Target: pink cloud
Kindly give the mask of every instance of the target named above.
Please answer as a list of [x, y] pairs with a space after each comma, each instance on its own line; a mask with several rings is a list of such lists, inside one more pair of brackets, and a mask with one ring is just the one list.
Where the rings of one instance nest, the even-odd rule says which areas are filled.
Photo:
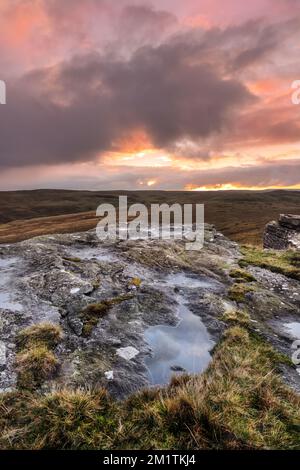
[[[262, 177], [252, 168], [238, 172], [238, 165], [243, 166], [243, 160], [235, 161], [234, 170], [226, 167], [222, 176], [211, 155], [254, 150], [263, 154], [265, 148], [271, 146], [275, 156], [277, 146], [300, 142], [299, 109], [290, 103], [290, 83], [300, 78], [299, 53], [299, 36], [300, 2], [296, 0], [254, 0], [247, 2], [236, 0], [154, 0], [150, 2], [140, 0], [0, 0], [0, 70], [8, 85], [8, 105], [0, 110], [0, 134], [1, 166], [12, 180], [21, 181], [22, 175], [32, 184], [31, 173], [21, 167], [34, 164], [39, 167], [38, 179], [44, 185], [55, 185], [55, 180], [67, 186], [67, 167], [73, 170], [79, 187], [104, 179], [94, 178], [91, 169], [109, 151], [127, 152], [143, 145], [172, 155], [170, 164], [158, 175], [149, 168], [129, 171], [116, 156], [113, 169], [107, 160], [100, 167], [109, 184], [139, 185], [155, 180], [155, 187], [168, 187], [168, 176], [177, 188], [190, 184], [227, 184], [230, 180], [243, 185], [245, 181], [262, 186], [266, 183], [295, 184], [291, 169], [295, 160], [288, 165], [276, 164], [271, 152], [267, 155], [270, 162], [259, 167]], [[184, 165], [191, 166], [194, 162], [206, 164], [202, 177], [198, 172], [194, 181], [184, 171]], [[182, 172], [175, 167], [182, 158]], [[288, 175], [278, 177], [279, 168]], [[7, 165], [15, 166], [14, 170], [6, 170]], [[46, 168], [52, 167], [51, 177]], [[272, 177], [272, 164], [276, 177]]]

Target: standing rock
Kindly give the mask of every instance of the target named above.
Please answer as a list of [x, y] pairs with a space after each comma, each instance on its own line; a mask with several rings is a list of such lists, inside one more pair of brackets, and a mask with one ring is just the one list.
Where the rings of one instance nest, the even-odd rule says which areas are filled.
[[300, 250], [300, 215], [280, 214], [278, 222], [274, 221], [271, 222], [266, 225], [263, 238], [263, 244], [264, 248], [274, 249], [278, 250], [293, 249]]

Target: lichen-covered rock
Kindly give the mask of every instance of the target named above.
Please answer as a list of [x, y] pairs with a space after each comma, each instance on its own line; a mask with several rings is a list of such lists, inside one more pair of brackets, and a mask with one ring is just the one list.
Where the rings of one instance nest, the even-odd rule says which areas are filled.
[[289, 215], [282, 214], [279, 218], [278, 222], [274, 221], [271, 222], [266, 225], [263, 238], [263, 244], [264, 248], [282, 250], [289, 249], [289, 248], [293, 249], [300, 250], [300, 216], [287, 214]]

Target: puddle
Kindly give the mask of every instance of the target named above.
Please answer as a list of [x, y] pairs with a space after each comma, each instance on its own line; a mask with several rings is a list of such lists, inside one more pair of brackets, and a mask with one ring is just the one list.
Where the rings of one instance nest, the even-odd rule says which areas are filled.
[[300, 322], [292, 322], [290, 323], [286, 323], [283, 325], [286, 331], [293, 337], [300, 340]]
[[162, 385], [168, 383], [172, 375], [178, 371], [192, 373], [199, 373], [206, 369], [211, 359], [210, 351], [215, 344], [210, 338], [206, 328], [200, 318], [192, 313], [181, 298], [179, 301], [179, 323], [176, 327], [161, 325], [150, 327], [145, 333], [145, 338], [152, 350], [152, 356], [146, 359], [146, 365], [148, 369], [151, 383], [155, 385]]
[[164, 281], [171, 286], [177, 287], [200, 288], [210, 288], [214, 285], [213, 281], [206, 279], [202, 279], [198, 277], [189, 276], [185, 273], [174, 273], [176, 274], [171, 274], [166, 277]]
[[0, 258], [0, 269], [4, 269], [4, 270], [11, 267], [16, 263], [17, 259], [17, 258], [13, 257], [15, 258]]
[[10, 295], [11, 294], [7, 293], [0, 292], [0, 309], [4, 309], [16, 311], [20, 311], [22, 310], [22, 306], [20, 303], [11, 301], [10, 299]]
[[[161, 239], [163, 233], [166, 241], [174, 239], [175, 233], [181, 237], [186, 238], [191, 236], [191, 235], [195, 236], [196, 230], [188, 226], [184, 226], [183, 224], [163, 224], [161, 223], [157, 224], [148, 224], [144, 227], [140, 228], [139, 232], [135, 232], [135, 226], [133, 233], [130, 233], [130, 240], [144, 240], [149, 238], [152, 239]], [[117, 233], [123, 236], [129, 234], [130, 230], [130, 223], [125, 223], [125, 226], [117, 226]]]
[[22, 310], [22, 305], [17, 302], [11, 301], [11, 284], [10, 280], [13, 269], [12, 269], [18, 260], [18, 258], [14, 257], [8, 258], [0, 258], [0, 288], [5, 288], [10, 292], [4, 292], [0, 291], [0, 309], [5, 309], [18, 311]]
[[70, 257], [77, 257], [84, 260], [93, 260], [108, 262], [114, 262], [118, 259], [117, 258], [116, 256], [109, 253], [109, 251], [104, 248], [96, 247], [94, 248], [87, 247], [83, 248], [73, 248], [69, 250], [67, 256]]

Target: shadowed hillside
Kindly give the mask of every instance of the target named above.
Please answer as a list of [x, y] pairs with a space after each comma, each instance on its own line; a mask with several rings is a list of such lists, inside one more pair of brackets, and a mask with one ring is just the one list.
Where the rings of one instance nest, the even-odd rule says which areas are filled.
[[300, 213], [300, 191], [275, 190], [271, 191], [219, 191], [197, 192], [155, 191], [95, 191], [48, 190], [0, 192], [0, 243], [19, 241], [36, 235], [60, 232], [69, 232], [86, 230], [95, 226], [96, 220], [94, 216], [97, 206], [105, 201], [117, 205], [119, 194], [127, 195], [129, 204], [140, 202], [147, 204], [154, 203], [205, 203], [205, 219], [207, 223], [212, 223], [227, 236], [241, 243], [247, 243], [260, 244], [264, 225], [272, 219], [277, 219], [279, 213]]

